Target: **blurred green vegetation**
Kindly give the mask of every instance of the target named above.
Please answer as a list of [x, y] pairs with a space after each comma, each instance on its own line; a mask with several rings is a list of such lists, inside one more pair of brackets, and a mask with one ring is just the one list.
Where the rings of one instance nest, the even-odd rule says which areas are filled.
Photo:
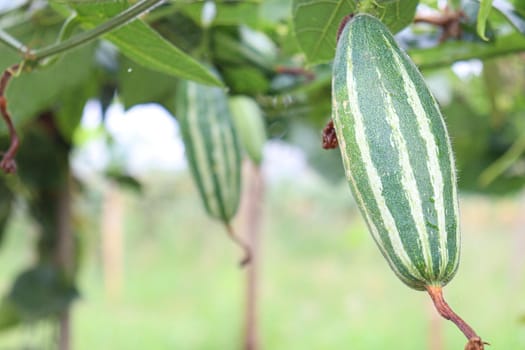
[[[241, 252], [227, 238], [221, 226], [205, 217], [195, 189], [186, 173], [178, 176], [157, 174], [144, 185], [143, 195], [124, 190], [125, 216], [125, 252], [124, 287], [119, 298], [109, 298], [104, 290], [100, 246], [96, 218], [101, 217], [101, 189], [93, 186], [78, 207], [87, 229], [80, 235], [85, 247], [79, 285], [82, 295], [74, 307], [74, 349], [141, 349], [235, 349], [240, 347], [243, 327], [244, 272], [236, 266]], [[428, 349], [430, 320], [435, 313], [426, 294], [408, 289], [396, 278], [380, 255], [355, 208], [346, 184], [328, 185], [315, 175], [305, 174], [303, 178], [269, 186], [264, 209], [260, 310], [262, 343], [265, 349]], [[497, 349], [520, 349], [525, 347], [525, 325], [518, 320], [525, 313], [523, 263], [518, 244], [524, 228], [516, 226], [525, 206], [513, 198], [490, 200], [472, 196], [462, 198], [463, 254], [458, 275], [445, 290], [449, 303]], [[34, 230], [19, 205], [11, 222], [0, 255], [0, 290], [5, 291], [14, 277], [34, 260], [29, 248], [36, 238]], [[42, 322], [3, 333], [0, 339], [0, 349], [45, 349], [49, 343], [55, 329]], [[446, 349], [461, 349], [465, 339], [454, 326], [445, 320], [440, 320]]]

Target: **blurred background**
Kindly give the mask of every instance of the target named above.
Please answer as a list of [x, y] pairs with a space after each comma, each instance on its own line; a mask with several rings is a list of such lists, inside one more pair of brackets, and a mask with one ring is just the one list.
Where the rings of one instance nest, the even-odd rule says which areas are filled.
[[[74, 49], [55, 62], [12, 80], [6, 97], [22, 139], [17, 175], [0, 175], [0, 349], [247, 349], [246, 338], [249, 277], [256, 278], [256, 349], [462, 349], [466, 341], [454, 325], [438, 316], [427, 294], [406, 288], [390, 270], [370, 236], [346, 184], [338, 150], [323, 150], [320, 135], [330, 116], [330, 63], [321, 57], [306, 56], [292, 29], [302, 12], [290, 1], [266, 1], [254, 2], [219, 1], [208, 11], [202, 2], [166, 2], [142, 18], [171, 43], [190, 53], [203, 52], [206, 60], [213, 63], [232, 95], [251, 95], [263, 112], [267, 138], [260, 167], [244, 157], [242, 203], [232, 226], [246, 238], [251, 224], [249, 203], [258, 203], [256, 237], [258, 257], [254, 270], [238, 268], [243, 251], [229, 240], [222, 224], [207, 217], [188, 167], [174, 106], [177, 79], [128, 57], [110, 37]], [[525, 103], [524, 6], [518, 2], [495, 1], [484, 41], [476, 35], [476, 16], [461, 18], [458, 37], [442, 38], [447, 28], [423, 22], [406, 28], [395, 36], [421, 69], [443, 110], [452, 140], [459, 175], [462, 242], [461, 263], [457, 275], [444, 290], [447, 301], [495, 349], [525, 349]], [[109, 4], [91, 0], [67, 5], [60, 1], [0, 1], [0, 28], [34, 48], [54, 43], [70, 6], [84, 17], [110, 15]], [[446, 4], [450, 10], [477, 14], [476, 1], [420, 1], [416, 13], [440, 17]], [[0, 66], [2, 70], [19, 61], [17, 52], [0, 45]], [[5, 150], [8, 138], [2, 125], [0, 143]]]

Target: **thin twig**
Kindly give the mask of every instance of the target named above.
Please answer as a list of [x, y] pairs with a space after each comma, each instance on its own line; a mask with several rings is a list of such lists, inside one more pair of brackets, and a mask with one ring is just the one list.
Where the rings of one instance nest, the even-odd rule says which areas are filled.
[[309, 81], [311, 81], [315, 79], [315, 73], [313, 72], [300, 67], [294, 67], [278, 66], [275, 68], [275, 72], [279, 74], [284, 74], [296, 76], [303, 76]]
[[243, 267], [250, 263], [252, 257], [251, 256], [251, 250], [249, 246], [235, 234], [235, 232], [232, 227], [228, 222], [225, 226], [229, 237], [237, 244], [242, 248], [244, 252], [244, 256], [242, 260], [241, 260], [239, 264], [242, 268]]
[[[444, 299], [442, 290], [442, 286], [427, 286], [427, 290], [437, 310], [442, 317], [454, 323], [459, 328], [469, 341], [467, 345], [466, 349], [479, 350], [484, 350], [484, 344], [488, 344], [481, 341], [481, 339], [476, 333], [462, 318], [457, 315], [447, 303]], [[477, 348], [472, 346], [478, 346]]]
[[142, 0], [131, 6], [106, 22], [103, 23], [90, 30], [81, 33], [72, 37], [67, 40], [49, 46], [41, 49], [34, 52], [34, 60], [39, 61], [79, 46], [99, 37], [104, 34], [124, 25], [133, 20], [145, 12], [150, 10], [164, 1], [165, 0]]
[[7, 100], [5, 96], [5, 91], [12, 76], [18, 71], [20, 66], [19, 64], [15, 64], [4, 71], [0, 79], [0, 113], [6, 124], [9, 132], [10, 141], [10, 145], [7, 151], [3, 155], [2, 159], [0, 162], [0, 168], [6, 173], [14, 173], [16, 170], [16, 163], [15, 158], [19, 145], [19, 141], [18, 136], [7, 107]]
[[19, 53], [24, 54], [30, 50], [22, 43], [12, 36], [6, 32], [4, 30], [0, 29], [0, 43], [1, 43], [14, 50]]

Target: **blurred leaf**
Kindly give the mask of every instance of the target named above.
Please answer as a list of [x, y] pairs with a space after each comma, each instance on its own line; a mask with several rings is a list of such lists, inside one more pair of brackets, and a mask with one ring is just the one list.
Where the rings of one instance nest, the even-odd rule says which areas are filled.
[[[481, 186], [479, 180], [480, 174], [509, 150], [515, 137], [514, 132], [516, 128], [509, 124], [496, 130], [492, 128], [490, 115], [481, 113], [473, 109], [462, 96], [457, 96], [449, 105], [443, 106], [442, 111], [445, 116], [453, 145], [458, 173], [458, 184], [462, 191], [481, 193], [491, 195], [503, 195], [519, 191], [525, 184], [525, 175], [513, 174], [510, 170], [496, 178], [486, 186]], [[472, 92], [464, 90], [463, 94], [469, 96]]]
[[255, 95], [265, 93], [269, 87], [269, 82], [263, 73], [258, 69], [247, 66], [240, 66], [231, 68], [225, 67], [222, 72], [223, 78], [234, 94], [240, 94]]
[[[22, 73], [18, 78], [12, 78], [7, 91], [8, 107], [11, 112], [16, 125], [22, 125], [38, 115], [39, 112], [45, 109], [52, 108], [56, 103], [61, 101], [64, 94], [79, 87], [92, 77], [94, 66], [93, 57], [94, 49], [93, 45], [88, 45], [78, 49], [74, 50], [63, 56], [65, 57], [53, 65], [27, 73]], [[5, 133], [5, 128], [2, 122], [0, 129]], [[0, 54], [0, 62], [4, 58]]]
[[50, 261], [55, 255], [58, 242], [58, 225], [59, 197], [65, 182], [69, 167], [69, 146], [63, 142], [57, 130], [51, 113], [46, 113], [39, 116], [38, 121], [26, 132], [17, 158], [19, 166], [18, 175], [29, 193], [28, 204], [29, 213], [37, 225], [39, 232], [37, 248], [39, 261]]
[[93, 78], [84, 84], [74, 89], [64, 91], [58, 104], [55, 115], [56, 117], [56, 123], [59, 131], [66, 142], [71, 143], [73, 142], [73, 135], [80, 123], [83, 113], [84, 108], [89, 98], [95, 96], [98, 88], [97, 83]]
[[75, 287], [68, 284], [57, 269], [50, 265], [45, 264], [43, 265], [38, 265], [23, 272], [17, 277], [7, 297], [8, 301], [14, 306], [16, 312], [23, 321], [31, 322], [51, 317], [56, 317], [66, 310], [70, 305], [78, 296], [78, 292]]
[[266, 22], [276, 23], [287, 19], [291, 16], [292, 0], [266, 0], [261, 3], [260, 8], [260, 18]]
[[249, 63], [255, 65], [268, 71], [273, 71], [274, 61], [273, 57], [264, 52], [261, 51], [245, 42], [243, 42], [238, 38], [220, 31], [216, 31], [213, 35], [214, 51], [214, 59], [229, 63]]
[[106, 177], [121, 186], [126, 187], [139, 193], [143, 192], [142, 191], [143, 187], [139, 180], [132, 176], [123, 173], [117, 169], [111, 169], [106, 172]]
[[119, 84], [118, 89], [119, 97], [123, 103], [125, 108], [128, 109], [135, 105], [139, 104], [156, 102], [160, 103], [165, 100], [174, 95], [177, 80], [174, 77], [151, 70], [128, 59], [122, 57], [119, 64], [118, 79]]
[[21, 320], [16, 308], [10, 301], [4, 298], [0, 303], [0, 332], [11, 328], [19, 324]]
[[492, 7], [492, 0], [480, 0], [480, 5], [478, 14], [477, 19], [477, 32], [479, 36], [485, 40], [488, 40], [485, 33], [486, 23]]
[[508, 21], [519, 31], [523, 34], [525, 34], [525, 19], [513, 5], [507, 1], [503, 0], [494, 0], [492, 5], [494, 9], [495, 9], [507, 18]]
[[[143, 65], [154, 70], [186, 79], [193, 80], [205, 84], [221, 86], [221, 81], [205, 67], [190, 56], [186, 54], [166, 40], [142, 21], [137, 19], [124, 26], [103, 36], [116, 45], [123, 54]], [[100, 24], [127, 8], [127, 2], [100, 2], [75, 2], [70, 5], [79, 13], [79, 19], [86, 27], [91, 28]]]
[[508, 35], [498, 37], [494, 42], [487, 43], [483, 42], [479, 43], [474, 42], [454, 41], [449, 41], [438, 46], [426, 49], [411, 49], [408, 52], [414, 62], [422, 69], [448, 66], [457, 61], [475, 58], [484, 59], [516, 52], [525, 51], [525, 37], [519, 33], [513, 33]]
[[24, 184], [31, 190], [54, 190], [60, 187], [64, 180], [62, 176], [65, 170], [68, 166], [68, 151], [65, 147], [65, 145], [57, 144], [57, 140], [49, 136], [46, 132], [39, 128], [34, 127], [25, 133], [21, 143], [17, 158], [18, 166], [18, 175]]
[[187, 52], [193, 52], [199, 49], [203, 38], [203, 29], [191, 18], [185, 14], [180, 12], [174, 12], [168, 16], [162, 17], [151, 23], [153, 28], [174, 45]]
[[13, 202], [15, 197], [13, 193], [6, 183], [5, 178], [0, 177], [0, 244], [2, 243], [5, 235], [6, 228], [11, 212]]
[[[259, 11], [260, 1], [248, 0], [250, 1], [220, 0], [218, 1], [214, 1], [216, 8], [216, 15], [212, 21], [212, 25], [234, 25], [245, 24], [251, 27], [257, 27], [259, 19]], [[204, 1], [182, 1], [180, 6], [181, 10], [196, 22], [202, 24], [202, 10], [205, 3]]]
[[514, 144], [499, 158], [482, 172], [479, 177], [479, 182], [482, 187], [486, 187], [491, 184], [494, 180], [500, 176], [512, 166], [520, 157], [525, 151], [525, 133], [520, 138], [516, 140]]
[[[322, 176], [328, 181], [332, 183], [337, 184], [345, 178], [343, 166], [339, 149], [331, 150], [326, 150], [322, 148], [322, 144], [321, 129], [316, 130], [299, 121], [296, 121], [291, 124], [289, 136], [288, 140], [292, 143], [297, 145], [306, 152], [308, 163]], [[328, 117], [323, 119], [328, 122]]]
[[419, 0], [389, 0], [359, 1], [355, 0], [335, 1], [294, 0], [293, 5], [293, 20], [295, 35], [310, 64], [326, 62], [334, 58], [336, 43], [336, 34], [341, 21], [348, 14], [364, 12], [379, 18], [394, 34], [412, 22]]

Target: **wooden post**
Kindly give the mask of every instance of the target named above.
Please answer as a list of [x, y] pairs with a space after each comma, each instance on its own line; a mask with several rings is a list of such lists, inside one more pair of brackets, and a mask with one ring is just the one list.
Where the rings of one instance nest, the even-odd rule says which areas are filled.
[[428, 341], [428, 350], [443, 350], [444, 348], [443, 334], [443, 330], [442, 323], [443, 325], [443, 320], [439, 314], [436, 310], [432, 303], [428, 303], [429, 324]]
[[[72, 227], [72, 191], [73, 183], [69, 168], [66, 174], [64, 183], [60, 191], [59, 198], [57, 218], [58, 222], [58, 233], [59, 239], [56, 254], [57, 263], [68, 281], [73, 281], [75, 276], [75, 240]], [[71, 347], [71, 324], [70, 309], [66, 309], [59, 318], [58, 347], [59, 350], [69, 350]]]
[[122, 197], [118, 187], [113, 183], [110, 182], [107, 187], [104, 196], [101, 224], [101, 242], [102, 260], [105, 290], [108, 297], [112, 300], [118, 299], [121, 293], [123, 282], [123, 208]]
[[252, 258], [250, 263], [245, 267], [246, 271], [245, 308], [245, 317], [244, 350], [258, 350], [260, 346], [258, 323], [258, 298], [259, 286], [260, 252], [260, 234], [262, 214], [262, 206], [264, 194], [264, 185], [260, 167], [249, 161], [245, 161], [243, 168], [244, 178], [245, 186], [244, 184], [243, 198], [240, 213], [242, 235], [251, 249]]

